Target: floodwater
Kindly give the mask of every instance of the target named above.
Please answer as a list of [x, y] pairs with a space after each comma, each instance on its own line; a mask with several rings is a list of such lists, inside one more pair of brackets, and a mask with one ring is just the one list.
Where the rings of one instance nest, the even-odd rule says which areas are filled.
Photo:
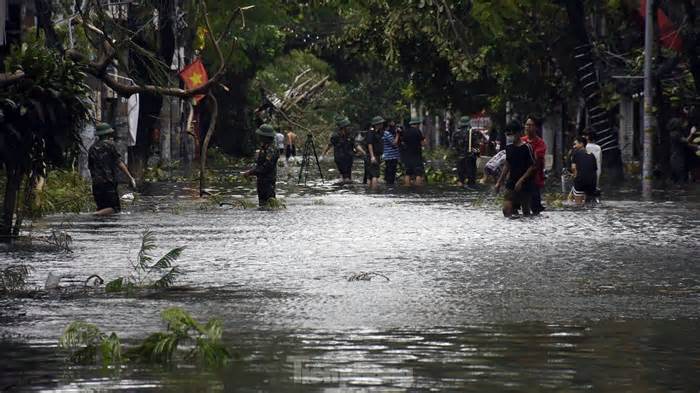
[[[64, 276], [60, 285], [77, 284], [94, 273], [107, 280], [128, 274], [144, 229], [156, 233], [160, 254], [178, 245], [187, 247], [177, 264], [187, 273], [176, 282], [182, 288], [133, 297], [89, 291], [61, 290], [0, 299], [0, 333], [1, 337], [0, 391], [199, 391], [290, 392], [513, 391], [696, 392], [700, 390], [700, 230], [700, 200], [695, 192], [670, 196], [670, 201], [642, 202], [624, 195], [608, 197], [599, 207], [583, 210], [549, 208], [539, 219], [505, 220], [489, 194], [428, 187], [419, 193], [398, 189], [369, 193], [360, 185], [344, 187], [314, 183], [305, 189], [279, 182], [287, 209], [265, 211], [194, 202], [186, 189], [176, 186], [152, 187], [116, 217], [100, 219], [87, 215], [54, 216], [34, 224], [37, 233], [66, 225], [73, 238], [72, 253], [16, 249], [0, 253], [0, 266], [21, 262], [32, 266], [31, 286], [41, 287], [49, 272]], [[169, 367], [138, 365], [114, 369], [69, 365], [57, 347], [57, 339], [72, 320], [93, 322], [106, 332], [116, 332], [127, 344], [164, 328], [158, 313], [169, 306], [183, 307], [201, 321], [214, 317], [223, 320], [225, 341], [237, 358], [223, 370], [203, 370], [181, 364]], [[221, 188], [227, 201], [252, 195], [246, 185]], [[372, 271], [385, 275], [369, 281], [347, 281], [352, 274]]]

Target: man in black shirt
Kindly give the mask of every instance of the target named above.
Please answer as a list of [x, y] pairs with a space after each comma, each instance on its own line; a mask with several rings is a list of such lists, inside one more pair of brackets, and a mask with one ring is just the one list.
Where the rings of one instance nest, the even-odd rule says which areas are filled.
[[502, 173], [496, 185], [496, 193], [505, 182], [506, 190], [504, 195], [503, 210], [504, 217], [512, 217], [515, 205], [520, 205], [523, 211], [523, 215], [529, 216], [531, 212], [531, 196], [534, 189], [533, 177], [536, 171], [536, 163], [532, 149], [529, 144], [524, 143], [521, 139], [522, 133], [522, 127], [518, 121], [512, 121], [507, 125], [505, 130], [507, 142], [506, 153], [506, 162]]
[[372, 120], [372, 129], [368, 131], [366, 139], [367, 153], [365, 165], [370, 188], [376, 189], [378, 187], [380, 174], [380, 165], [384, 148], [383, 143], [383, 137], [385, 125], [385, 120], [380, 116], [375, 116]]
[[400, 133], [400, 146], [402, 162], [405, 170], [404, 181], [404, 185], [411, 185], [412, 180], [414, 185], [419, 186], [423, 185], [425, 169], [424, 168], [422, 153], [422, 146], [425, 142], [425, 138], [420, 129], [418, 128], [422, 121], [418, 118], [412, 118], [409, 123], [409, 128]]
[[587, 152], [586, 148], [587, 140], [584, 136], [576, 136], [573, 147], [574, 151], [572, 155], [572, 172], [574, 176], [574, 186], [572, 192], [576, 204], [580, 206], [584, 204], [587, 198], [595, 198], [597, 183], [597, 164], [595, 156]]
[[97, 208], [96, 215], [108, 215], [121, 211], [120, 201], [117, 189], [118, 179], [118, 170], [121, 170], [129, 179], [131, 185], [134, 189], [136, 184], [134, 179], [129, 172], [120, 155], [112, 138], [114, 130], [108, 123], [99, 123], [95, 129], [95, 135], [100, 139], [91, 146], [88, 152], [88, 166], [91, 174], [93, 195]]

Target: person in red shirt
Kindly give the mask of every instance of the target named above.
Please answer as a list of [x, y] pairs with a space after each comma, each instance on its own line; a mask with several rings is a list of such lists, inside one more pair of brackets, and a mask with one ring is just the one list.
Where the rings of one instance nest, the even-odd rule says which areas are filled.
[[532, 193], [531, 209], [533, 214], [537, 215], [545, 209], [541, 202], [541, 192], [544, 187], [545, 181], [544, 169], [545, 167], [545, 157], [547, 149], [547, 145], [540, 136], [542, 124], [541, 119], [533, 115], [528, 115], [525, 124], [525, 129], [526, 135], [522, 137], [522, 141], [529, 144], [533, 148], [536, 164], [536, 171], [534, 179], [534, 189]]

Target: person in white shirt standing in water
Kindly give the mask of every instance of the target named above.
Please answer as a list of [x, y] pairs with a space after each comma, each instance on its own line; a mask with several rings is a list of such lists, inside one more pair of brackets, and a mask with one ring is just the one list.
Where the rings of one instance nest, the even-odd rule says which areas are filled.
[[602, 171], [602, 150], [600, 146], [595, 143], [595, 132], [589, 128], [583, 133], [588, 142], [585, 147], [587, 152], [595, 157], [597, 166], [597, 189], [600, 190], [600, 178]]

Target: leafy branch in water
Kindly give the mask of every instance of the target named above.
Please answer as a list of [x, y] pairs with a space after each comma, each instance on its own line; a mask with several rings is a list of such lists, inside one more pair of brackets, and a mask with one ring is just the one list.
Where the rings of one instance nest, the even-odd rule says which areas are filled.
[[179, 258], [185, 248], [184, 246], [174, 248], [161, 257], [156, 259], [153, 253], [157, 246], [154, 233], [147, 229], [142, 235], [141, 244], [136, 260], [132, 265], [133, 274], [129, 277], [120, 277], [108, 283], [105, 288], [107, 292], [118, 292], [126, 290], [128, 291], [140, 288], [146, 288], [163, 289], [171, 287], [177, 278], [184, 273], [178, 266], [172, 266]]
[[374, 278], [376, 277], [380, 277], [386, 279], [386, 281], [391, 281], [388, 277], [383, 274], [376, 272], [358, 272], [360, 273], [355, 273], [351, 275], [348, 279], [348, 281], [370, 281]]
[[161, 317], [167, 325], [166, 332], [157, 332], [150, 335], [139, 345], [125, 351], [123, 357], [120, 341], [115, 333], [107, 335], [93, 324], [77, 321], [69, 324], [59, 342], [60, 347], [69, 351], [69, 360], [74, 363], [87, 364], [101, 361], [103, 365], [119, 364], [124, 359], [131, 361], [165, 363], [171, 363], [180, 353], [185, 361], [193, 361], [206, 366], [221, 366], [227, 363], [231, 358], [230, 353], [222, 343], [221, 338], [223, 330], [221, 320], [211, 319], [205, 324], [200, 324], [188, 313], [182, 309], [173, 307], [161, 312]]
[[273, 210], [277, 210], [286, 209], [286, 205], [283, 201], [276, 198], [270, 198], [267, 202], [267, 204], [263, 207]]
[[114, 333], [107, 335], [102, 332], [94, 324], [78, 321], [74, 321], [65, 330], [59, 341], [59, 346], [69, 351], [69, 360], [74, 363], [85, 364], [95, 363], [99, 360], [105, 365], [116, 364], [121, 362], [121, 345], [118, 336]]
[[27, 278], [33, 269], [29, 266], [25, 265], [12, 265], [0, 270], [0, 293], [11, 293], [23, 290], [27, 284]]
[[131, 358], [144, 361], [168, 363], [172, 361], [175, 354], [180, 346], [192, 347], [183, 354], [185, 359], [209, 366], [224, 365], [231, 357], [228, 351], [221, 343], [222, 325], [218, 319], [212, 319], [203, 325], [194, 320], [188, 313], [179, 308], [168, 308], [161, 313], [161, 317], [167, 324], [167, 331], [152, 334], [139, 346], [128, 353]]

